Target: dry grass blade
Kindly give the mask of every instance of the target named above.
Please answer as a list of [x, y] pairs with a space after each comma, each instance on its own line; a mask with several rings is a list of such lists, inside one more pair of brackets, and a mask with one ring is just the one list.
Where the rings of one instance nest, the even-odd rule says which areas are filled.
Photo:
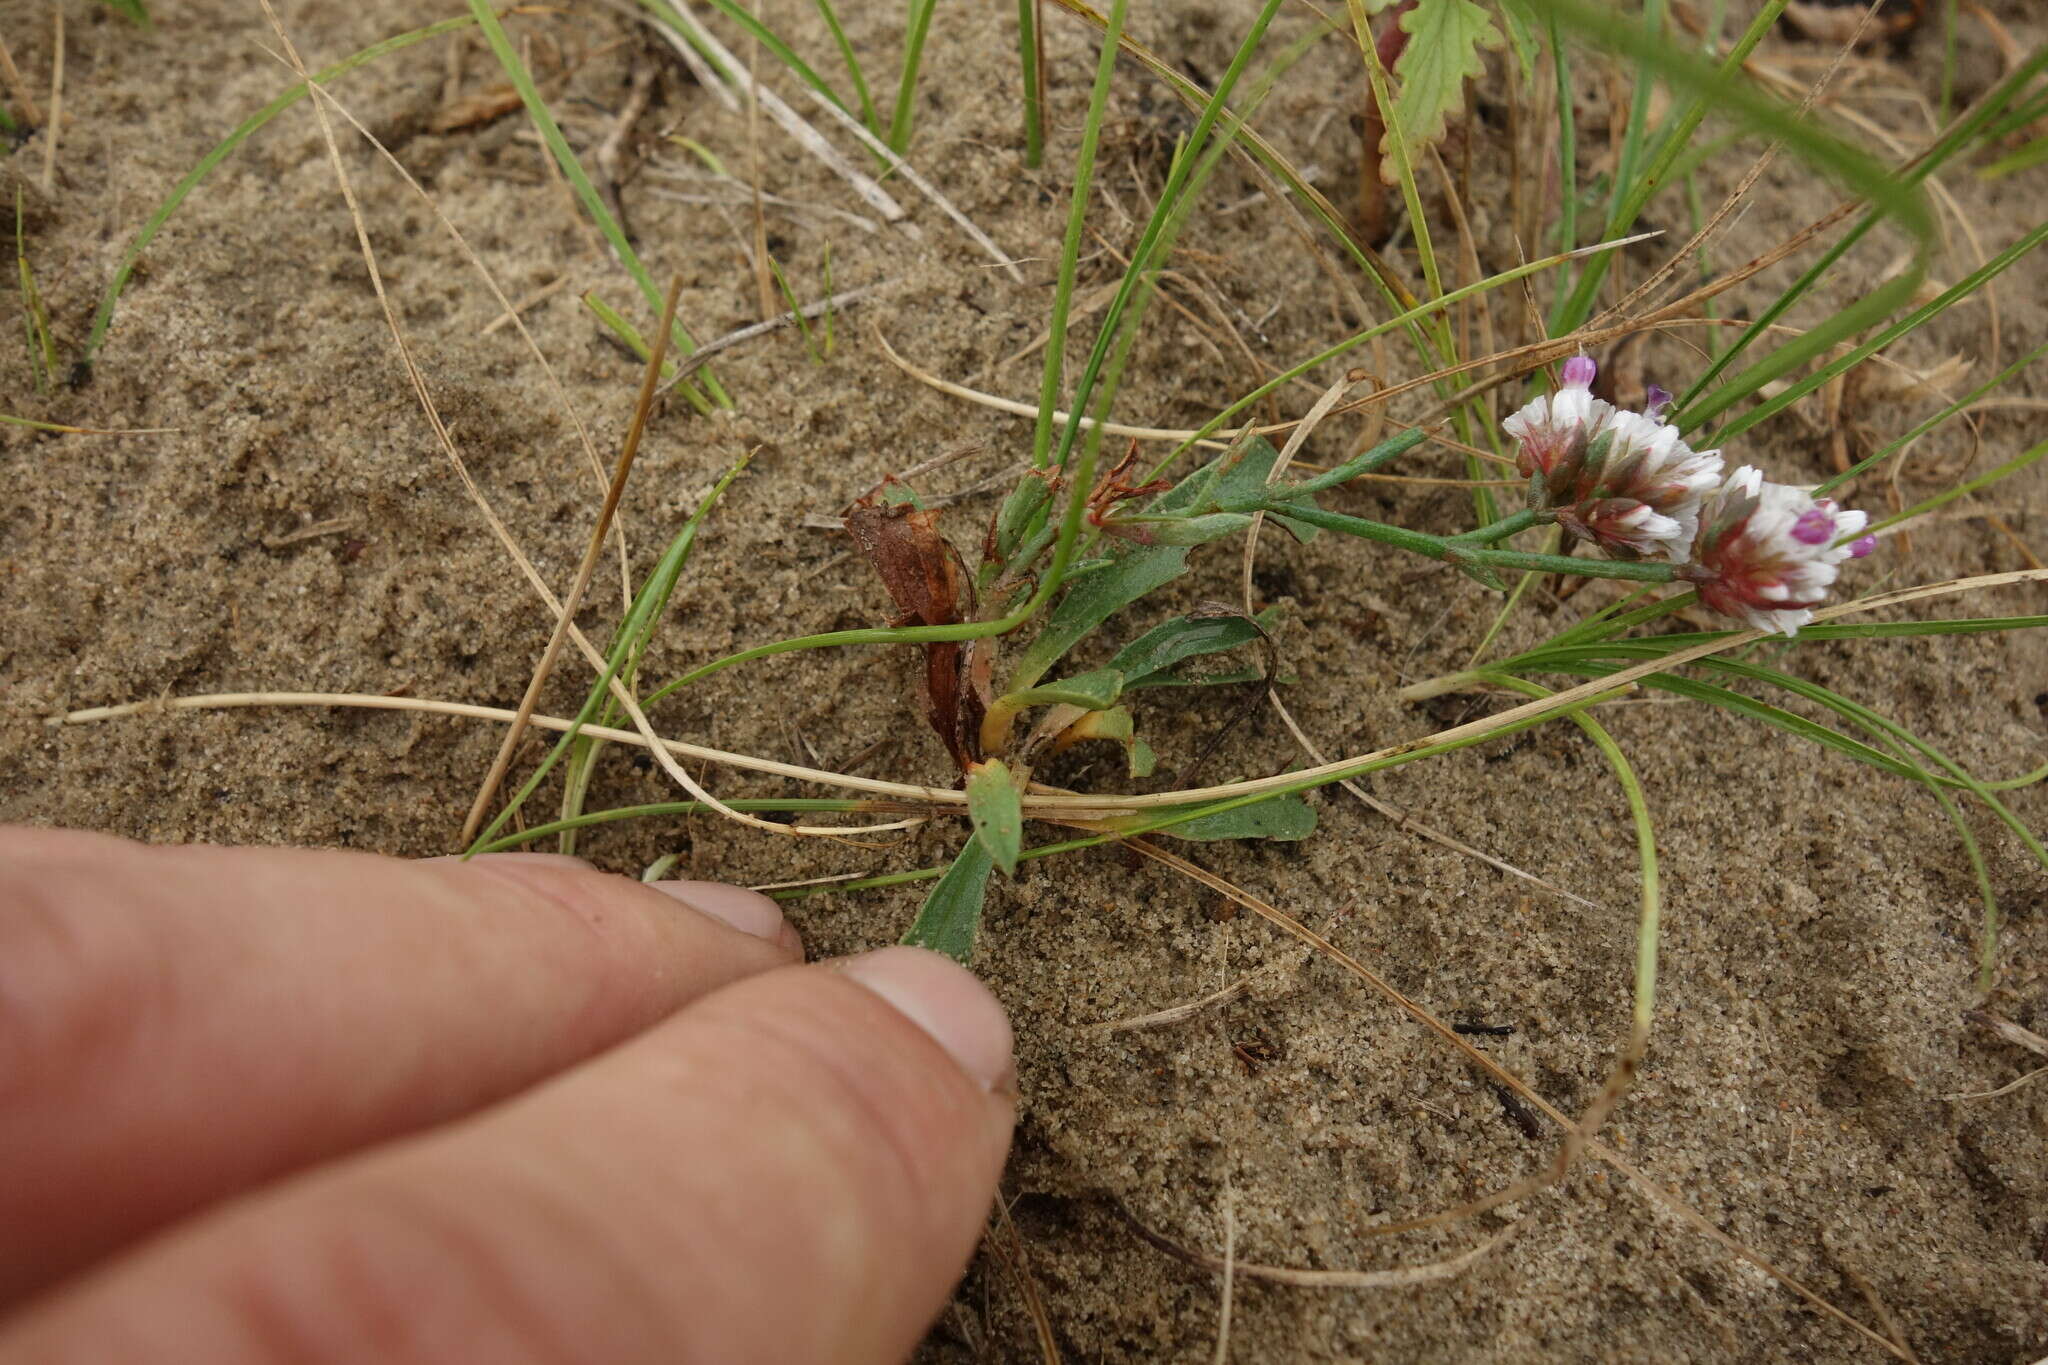
[[[403, 367], [422, 410], [469, 497], [539, 599], [559, 618], [570, 619], [475, 481], [433, 399], [387, 291], [363, 214], [341, 156], [326, 102], [316, 97], [310, 101], [325, 144], [330, 166], [347, 205], [365, 265]], [[670, 747], [656, 733], [637, 700], [619, 678], [612, 677], [609, 690], [636, 726], [635, 743], [645, 744], [668, 775], [693, 796], [730, 820], [784, 836], [816, 835], [838, 837], [868, 830], [778, 824], [734, 810], [702, 787], [676, 759]], [[275, 13], [271, 0], [261, 0], [265, 14], [278, 34], [289, 65], [309, 87], [316, 85]], [[569, 620], [568, 636], [600, 677], [609, 670], [604, 657]]]
[[1248, 973], [1218, 990], [1200, 998], [1135, 1017], [1098, 1023], [1088, 1029], [1088, 1033], [1104, 1035], [1164, 1026], [1182, 1022], [1210, 1009], [1237, 1000], [1248, 990], [1253, 978]]
[[1213, 1365], [1227, 1365], [1234, 1299], [1235, 1278], [1237, 1267], [1235, 1256], [1236, 1226], [1234, 1203], [1230, 1189], [1226, 1187], [1223, 1201], [1224, 1251], [1216, 1348], [1213, 1357]]
[[1061, 1357], [1053, 1324], [1031, 1270], [1026, 1245], [1010, 1214], [1008, 1200], [999, 1192], [995, 1205], [997, 1227], [986, 1236], [985, 1243], [994, 1253], [1016, 1286], [1032, 1325], [1040, 1356], [1045, 1365], [1060, 1365]]
[[564, 645], [567, 633], [602, 555], [604, 541], [638, 453], [661, 376], [683, 279], [677, 274], [668, 289], [630, 425], [583, 556], [554, 627], [499, 750], [473, 802], [462, 829], [461, 843], [471, 843], [509, 768], [512, 756]]
[[1358, 1289], [1400, 1288], [1452, 1278], [1505, 1244], [1524, 1226], [1518, 1221], [1471, 1250], [1444, 1260], [1422, 1265], [1374, 1271], [1348, 1270], [1308, 1270], [1227, 1260], [1183, 1246], [1144, 1224], [1119, 1202], [1113, 1206], [1128, 1225], [1149, 1245], [1176, 1259], [1205, 1270], [1221, 1273], [1228, 1267], [1235, 1276], [1303, 1288]]
[[662, 386], [661, 392], [666, 393], [694, 373], [718, 354], [742, 343], [795, 324], [799, 318], [810, 321], [829, 311], [842, 309], [872, 297], [894, 286], [899, 280], [892, 279], [834, 294], [768, 319], [744, 326], [697, 347], [695, 351]]
[[[1029, 792], [1021, 801], [1026, 815], [1075, 821], [1113, 818], [1134, 812], [1289, 789], [1360, 764], [1398, 757], [1450, 740], [1475, 739], [1521, 721], [1559, 711], [1626, 688], [1646, 675], [1756, 642], [1762, 633], [1748, 630], [1710, 641], [1455, 727], [1367, 754], [1307, 769], [1233, 784], [1141, 795]], [[632, 694], [614, 678], [612, 692], [636, 723], [635, 732], [587, 725], [582, 731], [595, 738], [647, 747], [674, 777], [676, 756], [933, 806], [965, 807], [965, 792], [873, 779], [724, 751], [655, 735]], [[279, 691], [206, 694], [77, 710], [48, 720], [50, 724], [89, 723], [161, 709], [227, 709], [260, 706], [337, 706], [426, 711], [489, 720], [509, 720], [513, 712], [500, 708], [372, 694]], [[2019, 570], [1923, 585], [1840, 604], [1816, 612], [1814, 620], [1822, 621], [1951, 594], [2048, 580], [2048, 570]], [[483, 501], [482, 506], [541, 600], [557, 613], [560, 606]], [[731, 812], [740, 823], [759, 824], [780, 834], [860, 832], [783, 826]], [[573, 626], [569, 638], [601, 674], [605, 660]], [[696, 797], [726, 810], [685, 774], [679, 781]], [[534, 716], [529, 723], [566, 730], [570, 721]]]
[[[680, 2], [672, 4], [671, 11], [691, 29], [689, 39], [660, 23], [652, 26], [678, 53], [688, 53], [693, 43], [701, 44], [719, 66], [721, 75], [736, 85], [795, 140], [799, 146], [847, 183], [857, 195], [887, 222], [900, 225], [907, 235], [917, 237], [916, 225], [905, 221], [908, 215], [899, 202], [873, 178], [855, 166], [784, 100], [753, 78], [745, 66]], [[725, 82], [715, 79], [709, 84], [722, 87]]]
[[978, 226], [941, 194], [922, 174], [843, 110], [806, 86], [804, 92], [812, 97], [822, 111], [836, 119], [860, 141], [889, 165], [892, 171], [903, 176], [964, 231], [966, 235], [1018, 284], [1027, 282], [1014, 259], [1006, 253]]

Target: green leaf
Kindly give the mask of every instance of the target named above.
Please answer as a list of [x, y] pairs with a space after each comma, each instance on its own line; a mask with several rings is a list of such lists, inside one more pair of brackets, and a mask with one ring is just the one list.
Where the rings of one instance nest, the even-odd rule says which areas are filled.
[[1535, 33], [1535, 20], [1526, 0], [1499, 0], [1501, 15], [1511, 45], [1519, 63], [1525, 81], [1533, 82], [1540, 49]]
[[1110, 525], [1139, 527], [1153, 544], [1188, 547], [1205, 544], [1234, 534], [1250, 525], [1252, 518], [1248, 514], [1218, 512], [1190, 517], [1163, 517], [1144, 515], [1116, 518]]
[[1009, 694], [1000, 699], [999, 705], [1013, 711], [1036, 705], [1070, 705], [1091, 711], [1102, 710], [1112, 705], [1121, 694], [1124, 684], [1124, 674], [1113, 668], [1106, 668]]
[[993, 867], [991, 856], [979, 837], [969, 841], [925, 899], [914, 922], [900, 942], [926, 948], [943, 953], [966, 966], [970, 958], [984, 907], [988, 879]]
[[1297, 841], [1308, 837], [1317, 826], [1317, 814], [1299, 795], [1282, 795], [1267, 800], [1180, 822], [1161, 829], [1160, 833], [1183, 839], [1205, 841], [1240, 839], [1268, 839], [1282, 841]]
[[[1264, 680], [1267, 676], [1261, 668], [1246, 668], [1195, 676], [1185, 676], [1172, 671], [1162, 671], [1126, 683], [1126, 693], [1142, 688], [1175, 687], [1211, 687], [1241, 684]], [[1290, 683], [1295, 680], [1285, 673], [1274, 677], [1276, 682]]]
[[1118, 611], [1178, 577], [1185, 570], [1188, 551], [1185, 547], [1156, 546], [1128, 549], [1113, 558], [1109, 565], [1074, 582], [1049, 616], [1044, 629], [1019, 659], [1015, 680], [1028, 686], [1069, 650]]
[[1260, 638], [1260, 623], [1241, 616], [1177, 617], [1167, 620], [1121, 649], [1108, 665], [1126, 675], [1125, 690], [1142, 685], [1170, 685], [1181, 680], [1172, 676], [1153, 680], [1152, 675], [1163, 673], [1186, 659], [1234, 649]]
[[[1216, 506], [1226, 511], [1246, 511], [1258, 509], [1269, 499], [1286, 493], [1268, 486], [1269, 476], [1280, 452], [1264, 437], [1254, 436], [1237, 456], [1227, 453], [1220, 457], [1211, 495]], [[1278, 520], [1297, 541], [1306, 542], [1316, 534], [1316, 528], [1269, 509], [1268, 515]]]
[[966, 792], [969, 816], [976, 836], [993, 860], [1007, 875], [1014, 876], [1022, 839], [1021, 795], [1015, 776], [1001, 760], [990, 760], [975, 769], [968, 778]]
[[150, 26], [150, 19], [143, 0], [104, 0], [108, 7], [132, 22], [145, 28]]
[[[1447, 115], [1463, 108], [1465, 79], [1483, 74], [1484, 66], [1477, 50], [1499, 46], [1502, 40], [1486, 11], [1472, 0], [1422, 0], [1399, 21], [1411, 39], [1394, 69], [1402, 84], [1393, 102], [1392, 120], [1412, 157], [1443, 136]], [[1392, 166], [1394, 159], [1393, 130], [1382, 141], [1383, 165]]]

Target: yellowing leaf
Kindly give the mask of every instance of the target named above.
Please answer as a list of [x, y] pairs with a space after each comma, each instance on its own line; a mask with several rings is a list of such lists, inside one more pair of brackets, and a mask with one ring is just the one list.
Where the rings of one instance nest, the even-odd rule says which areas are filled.
[[1497, 47], [1503, 42], [1488, 13], [1472, 0], [1421, 0], [1399, 21], [1410, 40], [1394, 68], [1401, 85], [1393, 100], [1393, 115], [1381, 145], [1383, 179], [1389, 184], [1399, 183], [1399, 163], [1394, 140], [1398, 135], [1407, 152], [1407, 159], [1412, 165], [1421, 148], [1442, 138], [1448, 114], [1463, 107], [1463, 81], [1484, 72], [1478, 49]]

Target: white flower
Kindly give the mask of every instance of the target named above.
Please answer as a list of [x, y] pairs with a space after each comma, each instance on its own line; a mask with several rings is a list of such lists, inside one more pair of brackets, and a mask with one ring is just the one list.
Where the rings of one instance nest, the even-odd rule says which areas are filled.
[[1547, 475], [1560, 461], [1583, 451], [1585, 442], [1616, 412], [1612, 405], [1591, 395], [1590, 388], [1594, 375], [1593, 361], [1578, 355], [1564, 365], [1564, 385], [1553, 395], [1539, 396], [1503, 421], [1503, 429], [1518, 442], [1517, 467], [1525, 477], [1541, 472]]
[[1746, 465], [1736, 470], [1700, 510], [1700, 527], [1690, 563], [1680, 568], [1678, 576], [1695, 584], [1701, 600], [1715, 611], [1744, 621], [1753, 628], [1793, 636], [1825, 600], [1843, 562], [1869, 554], [1876, 539], [1864, 533], [1869, 517], [1798, 487], [1765, 482], [1760, 471]]
[[[1558, 524], [1622, 557], [1662, 557], [1682, 561], [1696, 536], [1701, 498], [1721, 481], [1722, 459], [1717, 451], [1692, 451], [1676, 428], [1649, 414], [1621, 411], [1589, 393], [1594, 371], [1592, 360], [1580, 355], [1565, 365], [1565, 384], [1553, 396], [1538, 398], [1504, 421], [1504, 429], [1519, 442], [1517, 467], [1531, 479], [1531, 505], [1553, 510]], [[1653, 394], [1652, 412], [1661, 415], [1670, 400], [1661, 390]]]

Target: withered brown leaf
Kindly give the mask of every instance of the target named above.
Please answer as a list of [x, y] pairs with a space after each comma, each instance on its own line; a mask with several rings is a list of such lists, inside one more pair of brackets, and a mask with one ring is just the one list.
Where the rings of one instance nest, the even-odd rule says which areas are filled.
[[[974, 587], [959, 552], [937, 531], [938, 512], [863, 498], [847, 513], [844, 523], [899, 610], [892, 626], [959, 624], [971, 618], [975, 609]], [[979, 758], [979, 730], [986, 705], [974, 683], [976, 642], [929, 642], [924, 646], [925, 664], [922, 690], [926, 717], [961, 770]]]

